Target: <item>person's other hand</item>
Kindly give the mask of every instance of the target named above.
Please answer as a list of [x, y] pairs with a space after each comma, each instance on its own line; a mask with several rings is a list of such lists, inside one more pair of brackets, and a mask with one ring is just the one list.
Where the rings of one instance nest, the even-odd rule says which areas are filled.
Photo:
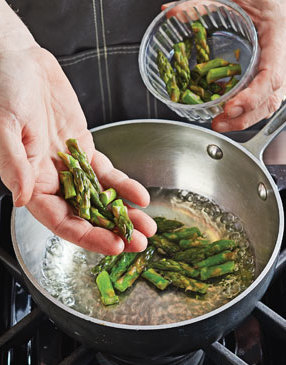
[[[247, 12], [252, 19], [258, 32], [259, 42], [261, 53], [257, 73], [255, 77], [248, 87], [239, 93], [225, 104], [224, 112], [212, 120], [212, 128], [219, 132], [224, 132], [245, 129], [265, 118], [270, 117], [279, 107], [286, 94], [286, 75], [284, 71], [286, 59], [286, 48], [284, 44], [286, 36], [286, 1], [282, 0], [233, 0]], [[175, 12], [186, 10], [188, 3], [183, 3], [182, 5], [174, 8]], [[162, 5], [163, 10], [174, 3], [170, 3]], [[189, 3], [194, 4], [194, 0]]]
[[92, 136], [88, 130], [85, 118], [75, 93], [55, 58], [47, 51], [41, 48], [31, 39], [21, 44], [19, 50], [6, 44], [2, 49], [0, 40], [0, 175], [3, 182], [12, 192], [14, 205], [18, 207], [26, 205], [35, 218], [56, 234], [67, 240], [90, 250], [106, 254], [117, 254], [124, 250], [135, 251], [144, 250], [147, 244], [147, 237], [155, 234], [156, 226], [154, 221], [140, 210], [129, 208], [129, 215], [134, 224], [135, 228], [130, 244], [126, 243], [117, 235], [103, 228], [94, 227], [88, 222], [74, 215], [72, 209], [64, 199], [58, 195], [59, 189], [58, 171], [66, 168], [57, 155], [57, 151], [66, 151], [65, 141], [69, 138], [76, 138], [86, 152], [103, 188], [113, 186], [121, 196], [143, 207], [148, 205], [150, 197], [146, 189], [139, 183], [129, 178], [122, 172], [114, 168], [108, 158], [94, 148]]
[[212, 128], [219, 132], [225, 132], [235, 130], [241, 130], [247, 128], [263, 119], [271, 116], [279, 107], [286, 94], [286, 76], [285, 72], [286, 54], [285, 40], [286, 38], [286, 2], [283, 0], [235, 0], [251, 17], [258, 31], [259, 43], [261, 50], [261, 54], [257, 73], [253, 81], [242, 91], [225, 104], [224, 113], [213, 119]]

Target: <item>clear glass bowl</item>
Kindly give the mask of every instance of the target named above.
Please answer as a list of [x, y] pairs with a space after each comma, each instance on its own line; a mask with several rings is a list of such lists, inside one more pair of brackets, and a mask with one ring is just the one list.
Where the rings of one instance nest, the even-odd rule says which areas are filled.
[[[150, 92], [180, 116], [189, 120], [203, 123], [208, 122], [217, 115], [223, 112], [223, 104], [250, 83], [256, 72], [259, 55], [259, 49], [256, 29], [252, 21], [245, 11], [240, 8], [236, 3], [226, 0], [184, 0], [177, 2], [159, 14], [152, 22], [146, 31], [142, 40], [139, 53], [139, 68], [143, 81]], [[192, 31], [190, 25], [194, 20], [200, 20], [207, 30], [211, 56], [210, 58], [221, 57], [232, 63], [240, 63], [242, 70], [239, 80], [235, 87], [218, 99], [201, 104], [189, 105], [172, 102], [167, 94], [164, 81], [160, 78], [156, 62], [157, 53], [160, 49], [170, 61], [173, 55], [173, 48], [174, 44], [192, 36]], [[190, 69], [196, 65], [196, 53], [193, 48], [190, 60]], [[240, 48], [240, 56], [237, 62], [234, 51]]]

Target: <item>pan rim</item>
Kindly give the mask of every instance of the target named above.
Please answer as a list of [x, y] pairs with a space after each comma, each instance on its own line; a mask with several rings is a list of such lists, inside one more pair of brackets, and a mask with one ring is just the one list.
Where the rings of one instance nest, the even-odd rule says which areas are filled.
[[155, 325], [138, 325], [122, 324], [101, 320], [87, 315], [77, 311], [65, 305], [55, 298], [46, 290], [42, 287], [30, 272], [25, 263], [21, 255], [19, 247], [17, 243], [15, 230], [16, 214], [17, 208], [13, 207], [11, 218], [11, 230], [12, 242], [16, 257], [24, 274], [31, 284], [45, 297], [55, 305], [63, 310], [68, 312], [72, 315], [89, 322], [99, 325], [121, 329], [132, 330], [136, 331], [165, 330], [190, 325], [197, 322], [206, 320], [211, 317], [215, 316], [235, 305], [242, 300], [256, 288], [268, 273], [277, 259], [281, 246], [284, 229], [284, 210], [279, 192], [269, 172], [264, 164], [241, 144], [224, 135], [202, 127], [178, 121], [161, 119], [134, 119], [126, 121], [116, 122], [90, 129], [91, 133], [100, 130], [122, 125], [149, 123], [178, 125], [210, 134], [226, 141], [242, 151], [262, 170], [272, 188], [276, 201], [279, 214], [279, 223], [278, 232], [275, 245], [271, 256], [266, 265], [256, 279], [252, 282], [250, 286], [232, 300], [216, 309], [200, 316], [190, 319], [174, 323]]

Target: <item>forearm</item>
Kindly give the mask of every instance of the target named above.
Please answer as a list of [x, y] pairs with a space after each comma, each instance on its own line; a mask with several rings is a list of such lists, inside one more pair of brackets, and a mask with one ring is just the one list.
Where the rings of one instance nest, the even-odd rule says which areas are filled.
[[23, 49], [27, 49], [32, 47], [37, 46], [37, 44], [34, 39], [29, 30], [17, 15], [10, 7], [5, 0], [0, 0], [0, 51], [16, 51]]

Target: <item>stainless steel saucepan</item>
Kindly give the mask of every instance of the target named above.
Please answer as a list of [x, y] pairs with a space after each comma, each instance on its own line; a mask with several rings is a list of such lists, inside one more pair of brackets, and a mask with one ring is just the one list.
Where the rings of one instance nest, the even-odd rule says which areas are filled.
[[[190, 191], [202, 195], [222, 208], [238, 217], [244, 228], [254, 251], [256, 263], [256, 279], [248, 288], [229, 302], [214, 310], [194, 318], [188, 311], [188, 299], [172, 294], [158, 294], [142, 281], [134, 289], [116, 308], [106, 308], [101, 305], [88, 269], [98, 258], [97, 254], [87, 252], [69, 243], [54, 237], [52, 233], [35, 220], [25, 208], [14, 208], [11, 224], [14, 248], [29, 288], [35, 301], [58, 326], [78, 340], [101, 351], [121, 355], [128, 355], [134, 358], [164, 356], [171, 354], [183, 354], [207, 346], [231, 330], [249, 314], [266, 290], [272, 277], [280, 248], [284, 222], [283, 209], [278, 190], [262, 161], [262, 154], [265, 148], [286, 124], [286, 110], [284, 106], [257, 135], [247, 143], [239, 144], [224, 136], [206, 129], [179, 122], [162, 120], [137, 120], [107, 125], [92, 130], [96, 148], [106, 154], [117, 168], [122, 170], [148, 187], [157, 187]], [[148, 212], [168, 214], [170, 208], [158, 192], [152, 201]]]

